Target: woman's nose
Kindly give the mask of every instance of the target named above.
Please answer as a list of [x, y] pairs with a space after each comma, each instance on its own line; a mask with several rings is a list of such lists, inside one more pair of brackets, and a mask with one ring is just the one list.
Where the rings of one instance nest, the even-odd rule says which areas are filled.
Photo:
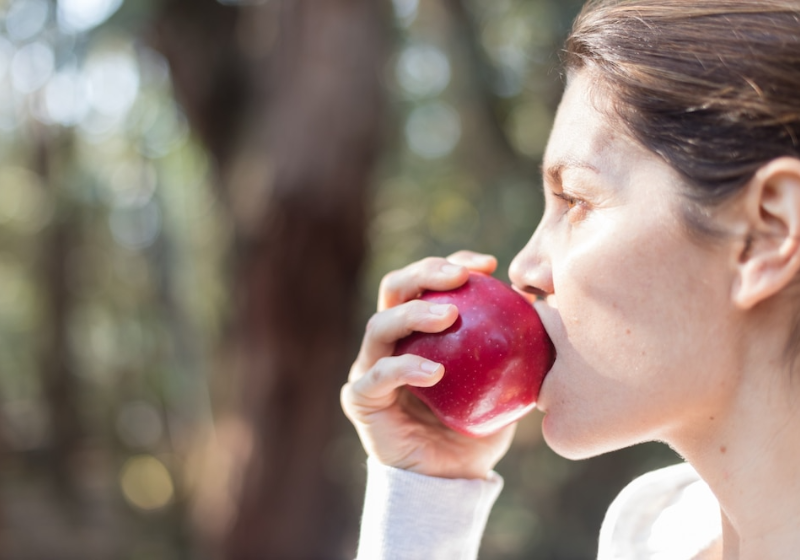
[[514, 258], [509, 269], [509, 277], [515, 287], [519, 290], [536, 296], [545, 297], [554, 293], [551, 262], [547, 252], [543, 249], [542, 232], [538, 229], [526, 245]]

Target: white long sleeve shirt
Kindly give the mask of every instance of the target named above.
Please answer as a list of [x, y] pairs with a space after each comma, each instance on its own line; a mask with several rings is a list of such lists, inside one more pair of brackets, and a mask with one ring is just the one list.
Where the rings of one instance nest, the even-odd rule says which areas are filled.
[[[429, 477], [382, 465], [369, 458], [367, 487], [357, 560], [473, 560], [477, 558], [481, 539], [490, 511], [503, 486], [502, 477], [492, 472], [486, 480], [457, 480]], [[708, 550], [718, 542], [721, 534], [721, 523], [718, 503], [708, 487], [690, 465], [684, 463], [651, 472], [636, 479], [621, 492], [609, 508], [600, 530], [598, 560], [700, 560]]]

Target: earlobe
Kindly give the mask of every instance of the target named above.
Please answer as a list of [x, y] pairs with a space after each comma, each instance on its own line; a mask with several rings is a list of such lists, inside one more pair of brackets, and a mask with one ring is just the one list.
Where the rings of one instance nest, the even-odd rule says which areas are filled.
[[739, 248], [737, 275], [732, 294], [734, 302], [740, 309], [749, 309], [780, 292], [793, 281], [800, 271], [800, 159], [785, 157], [771, 161], [759, 170], [745, 189], [743, 202], [747, 225], [747, 233]]

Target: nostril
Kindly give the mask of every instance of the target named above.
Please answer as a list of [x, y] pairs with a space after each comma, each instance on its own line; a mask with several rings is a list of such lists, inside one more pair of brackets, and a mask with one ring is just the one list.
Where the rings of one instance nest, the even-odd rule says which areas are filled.
[[537, 301], [541, 299], [540, 291], [536, 289], [528, 289], [530, 290], [521, 289], [515, 286], [512, 286], [515, 291], [521, 296], [527, 300], [530, 304], [534, 304]]
[[533, 295], [539, 298], [546, 298], [548, 294], [546, 291], [532, 286], [525, 286], [518, 289], [527, 294]]

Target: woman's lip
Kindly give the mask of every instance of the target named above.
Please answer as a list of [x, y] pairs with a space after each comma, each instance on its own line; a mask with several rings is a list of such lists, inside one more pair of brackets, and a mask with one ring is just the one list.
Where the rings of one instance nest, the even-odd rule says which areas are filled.
[[[553, 374], [553, 370], [555, 366], [555, 361], [553, 365], [550, 369], [545, 375], [539, 388], [539, 392], [537, 397], [536, 408], [543, 413], [547, 412], [546, 408], [545, 397], [546, 392], [547, 392], [545, 388], [548, 384], [548, 380], [551, 376]], [[559, 356], [556, 353], [556, 362]]]
[[544, 300], [540, 298], [533, 302], [533, 306], [539, 316], [545, 330], [553, 345], [555, 356], [554, 364], [546, 374], [542, 383], [537, 401], [536, 408], [546, 414], [546, 403], [542, 403], [542, 398], [545, 387], [548, 383], [548, 379], [552, 374], [554, 368], [559, 356], [558, 348], [554, 336], [556, 330], [559, 323], [558, 311], [555, 305], [555, 297], [549, 296]]
[[532, 303], [533, 306], [539, 316], [546, 331], [551, 340], [555, 343], [553, 336], [554, 332], [554, 318], [553, 316], [558, 314], [557, 306], [553, 305], [555, 301], [553, 297], [548, 297], [547, 300], [538, 299]]

